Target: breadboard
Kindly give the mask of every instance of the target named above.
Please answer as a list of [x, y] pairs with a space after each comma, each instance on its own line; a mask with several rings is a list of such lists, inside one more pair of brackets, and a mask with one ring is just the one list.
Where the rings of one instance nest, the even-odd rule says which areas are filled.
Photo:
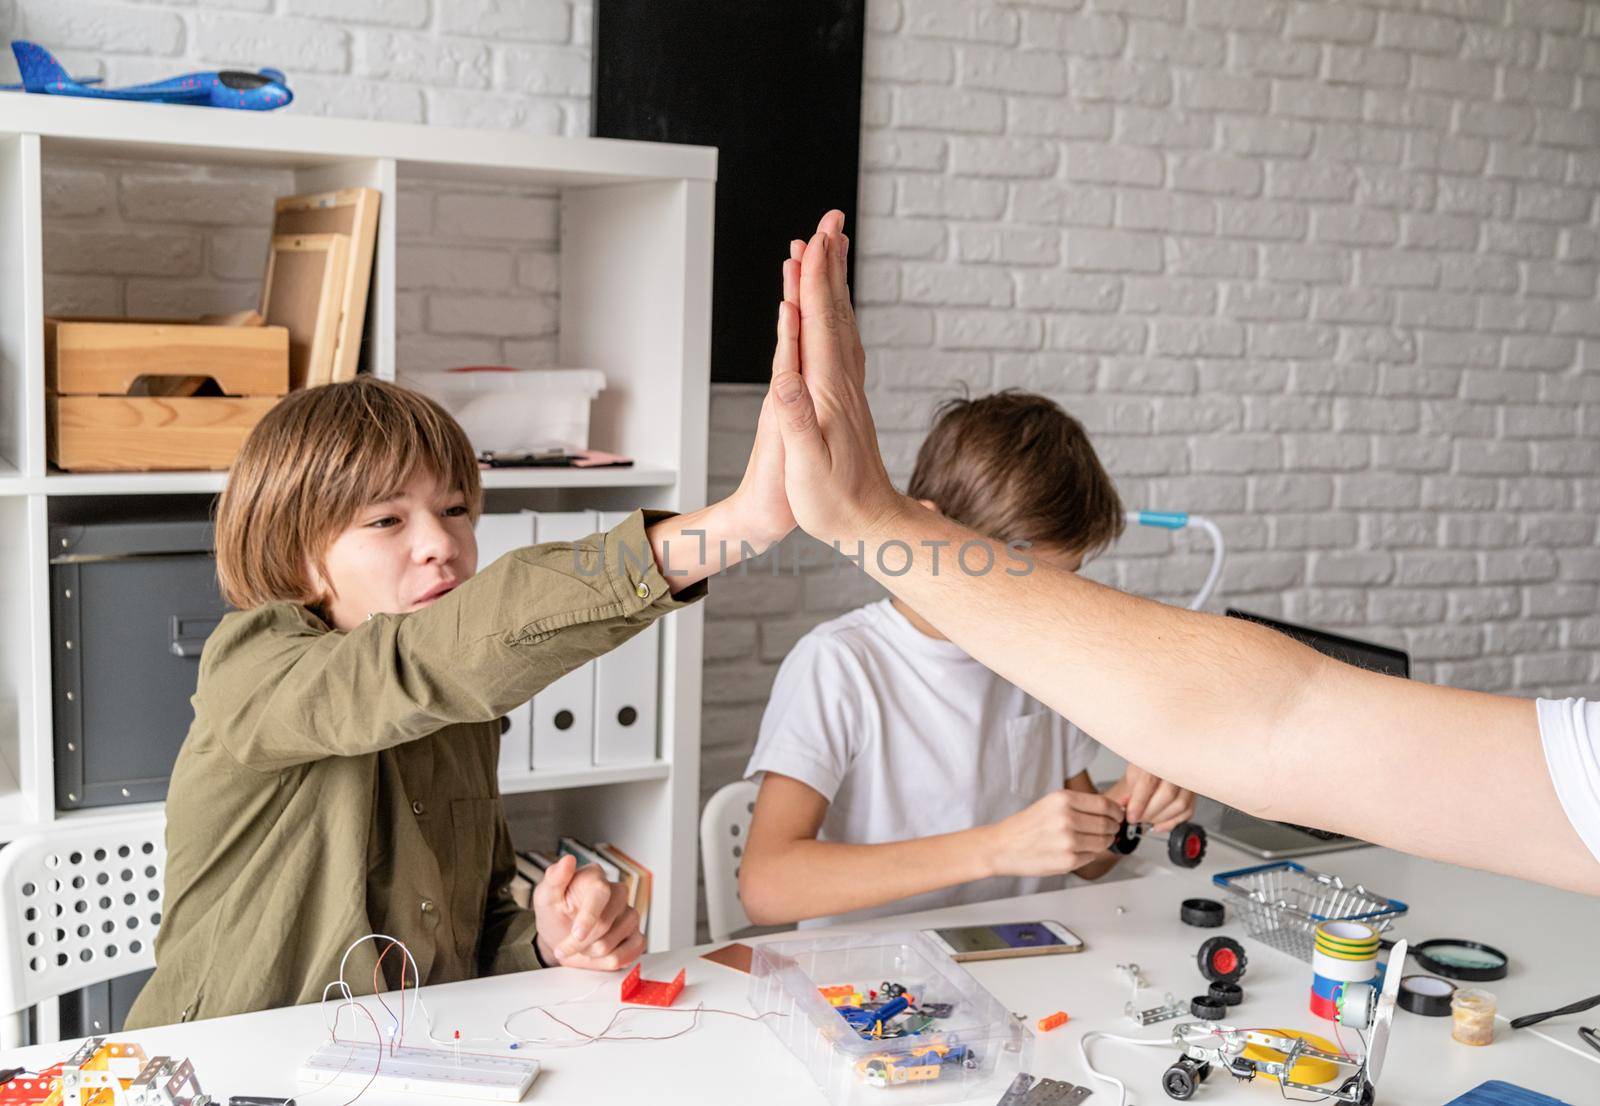
[[371, 1043], [327, 1041], [302, 1063], [298, 1077], [306, 1084], [363, 1087], [370, 1081], [372, 1090], [418, 1093], [427, 1095], [504, 1102], [519, 1102], [540, 1072], [539, 1062], [530, 1058], [498, 1057], [446, 1049], [400, 1046], [391, 1054], [387, 1047]]

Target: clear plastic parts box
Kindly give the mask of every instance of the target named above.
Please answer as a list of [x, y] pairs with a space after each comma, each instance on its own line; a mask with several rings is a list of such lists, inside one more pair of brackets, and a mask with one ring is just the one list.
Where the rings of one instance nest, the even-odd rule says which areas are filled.
[[[750, 1000], [758, 1013], [779, 1015], [763, 1020], [808, 1070], [834, 1106], [919, 1106], [1001, 1094], [1030, 1061], [1034, 1035], [959, 965], [919, 933], [887, 933], [757, 945], [752, 961]], [[855, 1010], [886, 999], [885, 984], [904, 988], [911, 1007], [887, 1023], [889, 1033], [920, 1027], [920, 1031], [875, 1038], [850, 1023], [840, 1009]]]

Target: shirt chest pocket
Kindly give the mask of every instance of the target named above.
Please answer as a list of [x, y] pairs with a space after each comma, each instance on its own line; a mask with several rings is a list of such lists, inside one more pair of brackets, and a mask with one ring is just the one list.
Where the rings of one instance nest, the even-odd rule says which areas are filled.
[[1010, 772], [1009, 779], [1010, 790], [1028, 802], [1062, 786], [1050, 714], [1046, 711], [1011, 718], [1006, 725], [1006, 738]]

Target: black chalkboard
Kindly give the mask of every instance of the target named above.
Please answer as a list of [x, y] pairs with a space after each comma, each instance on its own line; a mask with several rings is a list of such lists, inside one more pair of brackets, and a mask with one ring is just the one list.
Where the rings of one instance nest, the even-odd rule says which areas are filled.
[[853, 239], [858, 179], [864, 0], [595, 0], [592, 128], [594, 136], [715, 146], [720, 150], [716, 194], [711, 373], [718, 382], [764, 382], [769, 376], [783, 261], [791, 238], [808, 238], [827, 209], [843, 209]]

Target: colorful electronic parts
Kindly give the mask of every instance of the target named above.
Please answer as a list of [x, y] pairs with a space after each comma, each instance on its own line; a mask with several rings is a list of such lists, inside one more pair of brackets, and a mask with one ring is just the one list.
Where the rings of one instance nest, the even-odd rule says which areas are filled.
[[627, 1003], [665, 1007], [671, 1007], [684, 988], [686, 980], [686, 970], [682, 969], [671, 982], [645, 980], [641, 976], [641, 967], [637, 963], [622, 983], [620, 989], [620, 1000]]
[[832, 1006], [840, 1006], [844, 1005], [857, 1006], [862, 1005], [862, 995], [854, 986], [847, 984], [817, 987], [819, 994]]
[[970, 1048], [964, 1045], [926, 1044], [918, 1047], [907, 1053], [879, 1053], [858, 1062], [855, 1067], [858, 1078], [870, 1086], [879, 1088], [908, 1083], [931, 1081], [940, 1078], [947, 1067], [958, 1066], [968, 1070], [976, 1069], [980, 1062], [978, 1055]]
[[496, 1056], [462, 1050], [327, 1040], [300, 1065], [299, 1080], [320, 1088], [335, 1085], [384, 1092], [408, 1092], [426, 1096], [430, 1099], [465, 1098], [519, 1103], [541, 1070], [539, 1061], [524, 1057]]
[[1180, 905], [1180, 920], [1186, 925], [1201, 928], [1219, 928], [1224, 922], [1224, 906], [1215, 900], [1202, 898], [1185, 899]]
[[1208, 939], [1201, 945], [1197, 955], [1198, 968], [1208, 981], [1236, 982], [1246, 973], [1247, 959], [1244, 949], [1237, 940], [1220, 936]]
[[1065, 1024], [1070, 1020], [1068, 1014], [1063, 1011], [1058, 1011], [1037, 1020], [1037, 1027], [1040, 1032], [1047, 1032], [1055, 1029]]
[[65, 1102], [79, 1106], [122, 1106], [128, 1102], [126, 1090], [148, 1065], [142, 1046], [132, 1043], [110, 1042], [97, 1037], [87, 1039], [68, 1059], [43, 1070], [34, 1076], [18, 1076], [0, 1086], [0, 1103], [4, 1106], [60, 1106]]
[[910, 1003], [906, 996], [902, 995], [872, 1007], [840, 1006], [835, 1008], [848, 1024], [864, 1037], [876, 1039], [883, 1037], [888, 1030], [890, 1021], [908, 1010]]

